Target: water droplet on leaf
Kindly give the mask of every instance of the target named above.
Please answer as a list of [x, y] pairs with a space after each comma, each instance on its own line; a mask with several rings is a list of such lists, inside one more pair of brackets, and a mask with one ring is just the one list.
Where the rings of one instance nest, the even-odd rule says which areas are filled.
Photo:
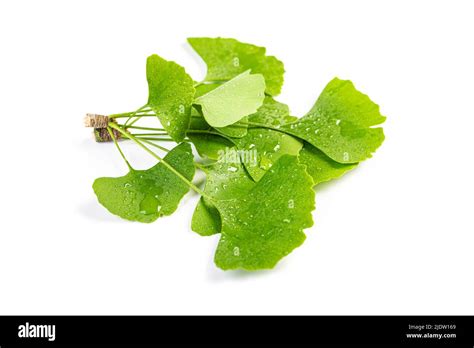
[[144, 215], [148, 215], [156, 213], [158, 211], [157, 209], [158, 205], [158, 201], [153, 195], [149, 194], [148, 193], [140, 203], [139, 205], [140, 213]]

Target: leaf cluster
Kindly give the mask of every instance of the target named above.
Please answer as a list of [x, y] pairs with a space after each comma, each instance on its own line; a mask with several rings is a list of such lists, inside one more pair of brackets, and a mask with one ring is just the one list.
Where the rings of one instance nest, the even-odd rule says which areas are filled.
[[[312, 212], [315, 207], [315, 185], [340, 177], [371, 156], [384, 140], [383, 129], [378, 126], [386, 120], [380, 113], [379, 107], [349, 81], [335, 78], [327, 84], [308, 113], [300, 118], [291, 115], [289, 107], [275, 99], [282, 89], [284, 69], [283, 63], [273, 56], [267, 55], [265, 48], [225, 38], [189, 38], [188, 42], [207, 65], [207, 75], [203, 81], [195, 82], [180, 65], [155, 55], [148, 57], [146, 67], [149, 94], [147, 104], [134, 112], [111, 115], [107, 130], [129, 167], [129, 172], [122, 177], [96, 179], [93, 187], [100, 203], [112, 213], [125, 219], [147, 223], [175, 212], [182, 197], [191, 189], [201, 195], [194, 212], [191, 224], [192, 230], [203, 236], [221, 234], [215, 255], [215, 264], [222, 269], [236, 269], [255, 270], [273, 268], [277, 263], [305, 240], [304, 230], [313, 225]], [[123, 154], [114, 134], [120, 134], [122, 138], [131, 140], [157, 159], [158, 164], [146, 170], [133, 169]], [[137, 122], [148, 117], [157, 118], [161, 128], [136, 127]], [[197, 168], [207, 175], [204, 187], [197, 187], [192, 181]], [[178, 145], [170, 150], [157, 144], [162, 141], [173, 141]], [[165, 156], [159, 156], [151, 147], [167, 152]], [[201, 158], [194, 158], [192, 144]], [[116, 122], [125, 118], [125, 123]]]

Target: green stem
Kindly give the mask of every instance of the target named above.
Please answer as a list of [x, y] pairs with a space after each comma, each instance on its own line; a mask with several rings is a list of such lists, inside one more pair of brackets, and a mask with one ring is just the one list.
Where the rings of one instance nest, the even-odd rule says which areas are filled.
[[[140, 113], [143, 109], [147, 108], [146, 104], [145, 106], [143, 106], [134, 113], [129, 116], [129, 117], [125, 122], [125, 126], [129, 123], [133, 116], [134, 116], [138, 113]], [[146, 111], [145, 113], [147, 113]]]
[[[252, 125], [256, 127], [254, 128], [264, 128], [273, 130], [284, 134], [289, 135], [293, 137], [299, 138], [299, 137], [285, 130], [278, 127], [275, 127], [259, 123], [253, 122], [248, 122], [249, 125]], [[303, 140], [305, 139], [301, 139], [301, 138], [299, 139]]]
[[165, 129], [161, 128], [156, 128], [146, 127], [136, 126], [128, 125], [124, 128], [138, 129], [140, 130], [144, 130], [161, 131], [166, 131]]
[[281, 132], [286, 133], [286, 132], [277, 127], [275, 127], [264, 124], [249, 121], [245, 124], [256, 126], [256, 128], [264, 128], [271, 129], [276, 131], [280, 131]]
[[204, 130], [195, 130], [191, 129], [186, 132], [187, 133], [194, 134], [192, 133], [201, 134], [207, 134], [220, 136], [228, 140], [233, 143], [233, 140], [229, 137], [221, 133], [217, 132], [210, 131]]
[[200, 189], [196, 186], [186, 178], [180, 173], [172, 166], [159, 156], [147, 147], [134, 136], [124, 131], [118, 126], [111, 123], [109, 126], [119, 131], [122, 135], [127, 137], [133, 141], [143, 149], [166, 166], [170, 170], [184, 182], [192, 189], [196, 192], [212, 201], [214, 200]]
[[[165, 138], [149, 137], [142, 137], [138, 135], [135, 135], [136, 138], [147, 140], [161, 141], [168, 142], [173, 142], [175, 141], [171, 138]], [[186, 141], [188, 140], [183, 140]]]
[[[135, 123], [141, 119], [141, 116], [140, 115], [138, 116], [131, 122], [130, 123], [128, 126], [133, 126]], [[130, 120], [129, 118], [126, 123]], [[155, 116], [156, 116], [156, 114], [152, 114]], [[147, 116], [149, 116], [148, 114]]]
[[206, 167], [201, 164], [197, 162], [194, 162], [194, 166], [199, 169], [205, 172], [206, 173], [208, 173], [208, 171]]
[[[136, 122], [140, 120], [141, 118], [142, 117], [138, 116], [131, 122], [130, 121], [132, 117], [129, 118], [125, 123], [127, 126], [129, 122], [130, 122], [129, 126], [133, 126]], [[146, 106], [144, 106], [148, 109], [146, 110], [150, 110], [154, 115], [155, 113], [153, 109], [151, 109], [147, 104]]]
[[122, 157], [126, 163], [129, 169], [132, 170], [134, 170], [133, 169], [130, 164], [126, 158], [119, 145], [111, 128], [109, 127], [107, 127], [107, 130], [113, 140], [113, 141], [119, 152]]
[[150, 111], [151, 109], [147, 106], [149, 105], [145, 105], [134, 111], [122, 113], [120, 113], [108, 115], [109, 118], [128, 117], [132, 116], [130, 115], [135, 115], [141, 113], [146, 113]]
[[165, 132], [156, 132], [154, 133], [132, 133], [132, 135], [137, 136], [166, 136], [169, 134]]
[[166, 148], [154, 143], [151, 141], [143, 139], [140, 139], [140, 141], [141, 141], [155, 147], [160, 149], [166, 152], [169, 152], [170, 150]]
[[[125, 118], [134, 117], [126, 114], [118, 114], [116, 115], [109, 115], [109, 119], [124, 118]], [[156, 117], [156, 115], [154, 114], [135, 114], [137, 118], [138, 117]]]

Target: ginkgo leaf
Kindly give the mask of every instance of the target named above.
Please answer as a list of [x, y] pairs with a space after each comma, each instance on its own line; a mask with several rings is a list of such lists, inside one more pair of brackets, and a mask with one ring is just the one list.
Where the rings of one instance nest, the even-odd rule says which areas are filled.
[[306, 172], [312, 176], [315, 185], [341, 177], [343, 175], [347, 172], [357, 167], [357, 163], [353, 164], [346, 164], [335, 162], [327, 156], [324, 153], [308, 143], [305, 143], [299, 154], [298, 158], [300, 163], [306, 166]]
[[192, 230], [204, 236], [221, 233], [221, 238], [216, 251], [215, 260], [217, 266], [223, 269], [240, 269], [253, 270], [271, 268], [282, 258], [304, 242], [305, 236], [302, 230], [313, 225], [311, 212], [314, 208], [314, 199], [313, 182], [303, 166], [298, 164], [295, 156], [284, 155], [280, 158], [272, 169], [268, 171], [258, 183], [251, 180], [242, 166], [237, 163], [217, 163], [208, 169], [205, 193], [210, 199], [202, 197], [195, 210], [192, 221]]
[[[248, 126], [247, 122], [249, 117], [245, 116], [240, 121], [225, 127], [215, 127], [214, 129], [220, 133], [230, 137], [242, 137], [246, 135]], [[196, 88], [195, 99], [217, 88], [220, 84], [215, 83], [213, 84], [202, 84], [197, 86]], [[200, 112], [199, 114], [201, 117], [203, 122], [208, 126], [207, 129], [213, 128], [204, 120], [202, 113], [202, 109], [200, 105], [196, 105]]]
[[[200, 156], [203, 157], [218, 160], [218, 153], [234, 146], [238, 142], [235, 138], [241, 138], [247, 135], [248, 130], [239, 134], [229, 131], [234, 125], [222, 128], [213, 128], [207, 123], [200, 113], [196, 111], [192, 117], [190, 125], [190, 130], [203, 130], [210, 131], [214, 130], [223, 135], [208, 134], [188, 132], [188, 136], [194, 144]], [[271, 97], [267, 96], [256, 113], [244, 118], [235, 124], [239, 128], [242, 126], [248, 126], [249, 121], [274, 127], [282, 125], [290, 122], [294, 122], [297, 118], [289, 115], [289, 110], [287, 105], [276, 101]], [[244, 150], [246, 142], [251, 147], [252, 141], [242, 140], [241, 145]], [[196, 88], [196, 94], [202, 91], [200, 86]], [[259, 149], [253, 148], [252, 150], [262, 153]], [[294, 151], [289, 154], [297, 154]], [[275, 143], [272, 149], [278, 144]], [[255, 162], [250, 164], [255, 166]]]
[[209, 134], [188, 133], [188, 137], [192, 142], [196, 149], [198, 153], [202, 158], [206, 158], [214, 160], [218, 160], [221, 153], [227, 149], [234, 147], [233, 143], [227, 139], [219, 135]]
[[281, 125], [292, 122], [298, 119], [294, 116], [290, 116], [288, 106], [275, 100], [271, 96], [266, 96], [262, 104], [254, 114], [244, 117], [241, 121], [224, 128], [215, 128], [220, 132], [234, 138], [242, 138], [247, 134], [248, 122], [258, 123], [273, 126]]
[[191, 107], [193, 102], [195, 91], [193, 85], [194, 82], [181, 66], [171, 61], [167, 61], [157, 55], [153, 55], [147, 58], [147, 65], [146, 69], [149, 92], [148, 104], [158, 117], [162, 125], [169, 135], [177, 142], [181, 142], [184, 138], [189, 125]]
[[282, 130], [298, 137], [313, 145], [335, 161], [341, 163], [356, 163], [366, 159], [381, 145], [384, 139], [383, 128], [373, 128], [373, 126], [381, 124], [385, 121], [385, 117], [380, 114], [378, 105], [371, 101], [368, 96], [356, 90], [352, 82], [335, 78], [326, 87], [309, 113], [294, 123], [282, 126]]
[[245, 136], [247, 134], [248, 130], [248, 118], [249, 117], [245, 116], [240, 121], [225, 127], [215, 127], [215, 128], [218, 132], [223, 134], [232, 138], [241, 138]]
[[243, 72], [250, 69], [254, 73], [259, 73], [264, 76], [266, 84], [266, 93], [274, 96], [280, 93], [283, 82], [284, 68], [283, 63], [273, 56], [269, 56], [265, 55], [266, 49], [262, 47], [240, 42], [234, 39], [222, 38], [188, 38], [188, 41], [193, 48], [201, 57], [207, 65], [207, 70], [206, 81], [212, 81], [229, 80]]
[[220, 86], [224, 82], [220, 82], [218, 83], [201, 83], [196, 85], [195, 88], [195, 99], [201, 96], [206, 94]]
[[[125, 176], [113, 178], [109, 177], [98, 178], [94, 181], [93, 188], [100, 203], [112, 213], [128, 220], [149, 223], [164, 215], [171, 215], [176, 209], [181, 199], [189, 190], [189, 186], [161, 162], [146, 170], [136, 170], [132, 169]], [[191, 182], [195, 171], [192, 152], [189, 144], [183, 143], [171, 150], [163, 159], [187, 179]]]
[[[257, 155], [244, 157], [243, 163], [248, 172], [255, 181], [258, 181], [273, 164], [282, 156], [286, 154], [297, 156], [303, 145], [301, 141], [294, 137], [272, 129], [262, 127], [249, 129], [246, 135], [240, 139], [233, 140], [239, 149], [245, 150], [247, 154], [253, 151]], [[249, 122], [253, 122], [257, 124], [266, 125], [272, 127], [279, 127], [284, 124], [295, 119], [295, 118], [289, 115], [289, 109], [287, 105], [276, 101], [270, 97], [266, 97], [263, 104], [256, 113], [249, 116]], [[248, 158], [252, 159], [257, 158], [257, 161], [249, 161]]]
[[281, 126], [281, 125], [293, 122], [298, 119], [295, 117], [290, 115], [289, 107], [285, 104], [277, 101], [271, 97], [266, 96], [263, 103], [256, 113], [249, 116], [249, 121], [251, 122], [258, 123], [270, 126]]
[[213, 205], [206, 202], [202, 196], [198, 202], [194, 211], [191, 223], [191, 229], [202, 236], [208, 236], [220, 233], [221, 229], [221, 222], [220, 215], [218, 211]]
[[305, 238], [304, 229], [312, 226], [313, 222], [311, 211], [315, 208], [314, 199], [313, 182], [311, 178], [306, 172], [304, 166], [299, 165], [295, 156], [284, 155], [275, 164], [247, 194], [226, 200], [213, 201], [222, 218], [222, 227], [220, 240], [215, 255], [215, 264], [223, 270], [236, 269], [255, 270], [273, 268], [278, 261], [304, 242]]
[[[240, 197], [247, 194], [255, 185], [253, 181], [248, 175], [240, 162], [240, 158], [236, 156], [233, 159], [229, 158], [227, 162], [224, 158], [205, 169], [206, 173], [206, 182], [204, 192], [214, 200], [225, 200]], [[220, 233], [221, 229], [221, 222], [220, 215], [213, 203], [204, 197], [201, 197], [193, 214], [191, 226], [192, 230], [204, 236]], [[233, 151], [237, 151], [234, 147]]]
[[195, 99], [195, 103], [201, 106], [203, 115], [208, 124], [214, 127], [224, 127], [235, 123], [242, 119], [243, 117], [256, 112], [262, 104], [264, 98], [265, 80], [261, 74], [250, 74], [250, 69], [209, 92]]
[[219, 158], [219, 153], [228, 148], [234, 147], [234, 143], [228, 138], [219, 134], [200, 133], [200, 131], [212, 131], [212, 128], [197, 111], [193, 111], [187, 136], [193, 143], [198, 153], [201, 157], [216, 160]]
[[303, 145], [301, 141], [294, 137], [286, 134], [269, 129], [259, 128], [253, 128], [248, 130], [247, 135], [239, 139], [234, 139], [235, 144], [237, 144], [238, 148], [246, 151], [243, 155], [243, 163], [248, 172], [255, 181], [259, 181], [266, 171], [271, 168], [276, 161], [282, 156], [287, 154], [297, 156]]

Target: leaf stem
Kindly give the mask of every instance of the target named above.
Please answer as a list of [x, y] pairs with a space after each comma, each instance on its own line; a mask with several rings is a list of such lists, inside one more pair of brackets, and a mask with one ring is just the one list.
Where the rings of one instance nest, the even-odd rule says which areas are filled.
[[194, 162], [194, 166], [197, 168], [198, 168], [206, 173], [208, 172], [207, 168], [201, 164], [197, 162]]
[[[129, 123], [133, 116], [134, 116], [138, 113], [140, 113], [145, 109], [149, 107], [146, 105], [145, 105], [140, 108], [134, 113], [129, 116], [129, 117], [125, 122], [125, 126]], [[145, 113], [147, 113], [146, 111]]]
[[146, 113], [150, 111], [152, 111], [151, 110], [148, 105], [145, 105], [134, 111], [122, 113], [120, 113], [108, 115], [109, 118], [130, 117], [140, 113]]
[[[175, 141], [171, 138], [165, 138], [151, 137], [147, 136], [143, 137], [139, 135], [135, 134], [134, 136], [139, 139], [142, 140], [142, 139], [149, 140], [162, 141], [169, 142], [173, 142]], [[185, 141], [187, 141], [186, 139]]]
[[161, 149], [162, 151], [169, 152], [170, 150], [157, 144], [156, 144], [151, 141], [144, 139], [140, 139], [140, 141], [141, 141], [157, 148]]
[[156, 117], [156, 115], [154, 114], [136, 114], [131, 116], [127, 114], [119, 114], [115, 115], [109, 115], [109, 119], [124, 118], [128, 118], [132, 117], [136, 115], [136, 117], [153, 117], [151, 116]]
[[144, 127], [138, 126], [127, 125], [125, 128], [137, 129], [141, 130], [145, 130], [160, 131], [166, 131], [165, 129], [161, 128]]
[[253, 122], [248, 121], [247, 124], [250, 125], [257, 126], [254, 128], [265, 128], [270, 129], [281, 132], [287, 134], [289, 134], [288, 133], [280, 128], [271, 126], [264, 124]]
[[167, 162], [146, 146], [134, 136], [128, 133], [123, 130], [118, 126], [111, 123], [110, 127], [115, 129], [119, 131], [122, 135], [127, 137], [133, 141], [143, 149], [166, 166], [170, 170], [184, 182], [192, 189], [196, 192], [205, 197], [213, 201], [213, 199], [196, 186], [190, 181], [186, 178]]
[[221, 133], [217, 132], [210, 131], [204, 130], [195, 130], [191, 129], [186, 132], [186, 133], [207, 134], [220, 136], [228, 140], [233, 143], [233, 140], [229, 137]]
[[132, 135], [137, 136], [166, 136], [169, 134], [165, 132], [156, 132], [154, 133], [132, 133]]
[[123, 158], [127, 165], [130, 170], [133, 170], [132, 166], [130, 164], [126, 158], [117, 141], [115, 135], [114, 135], [112, 130], [111, 127], [108, 126], [107, 129], [108, 132], [113, 140], [113, 141], [121, 156]]

